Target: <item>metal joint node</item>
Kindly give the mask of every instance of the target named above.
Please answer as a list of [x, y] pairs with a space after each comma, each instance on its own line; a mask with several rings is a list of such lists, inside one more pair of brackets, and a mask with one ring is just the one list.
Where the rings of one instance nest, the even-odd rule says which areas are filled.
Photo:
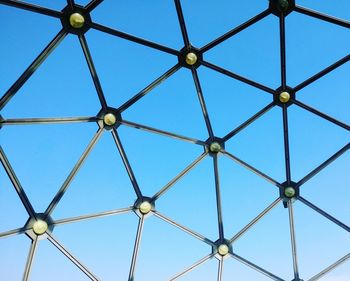
[[79, 35], [86, 33], [90, 27], [91, 19], [90, 15], [86, 9], [82, 6], [78, 5], [74, 5], [73, 9], [70, 5], [67, 5], [62, 11], [61, 24], [62, 22], [63, 27], [67, 32]]
[[188, 68], [192, 68], [192, 67], [196, 68], [200, 66], [202, 59], [202, 53], [197, 48], [191, 47], [190, 49], [186, 48], [183, 48], [180, 52], [179, 57], [178, 55], [179, 64], [184, 67]]
[[139, 199], [134, 203], [134, 210], [137, 215], [141, 217], [146, 216], [152, 215], [152, 210], [156, 209], [154, 203], [151, 198], [147, 197], [144, 197]]
[[289, 106], [294, 102], [295, 98], [295, 92], [292, 88], [287, 86], [288, 87], [281, 87], [277, 89], [276, 90], [274, 95], [273, 98], [274, 103], [279, 106]]
[[285, 16], [292, 12], [295, 7], [295, 0], [270, 0], [269, 7], [271, 13], [279, 17], [281, 16], [281, 14]]
[[281, 187], [280, 190], [280, 197], [283, 201], [284, 206], [285, 208], [287, 207], [287, 203], [288, 201], [295, 202], [298, 198], [300, 194], [299, 192], [300, 192], [299, 188], [296, 184], [295, 182], [289, 182], [291, 183], [284, 182]]
[[212, 250], [215, 255], [215, 257], [219, 259], [228, 257], [229, 253], [232, 253], [232, 247], [229, 241], [230, 240], [223, 239], [225, 240], [220, 240], [220, 239], [215, 242], [215, 245]]
[[103, 127], [103, 128], [107, 130], [111, 130], [112, 128], [117, 127], [120, 125], [121, 118], [121, 114], [120, 113], [117, 109], [109, 107], [105, 109], [107, 110], [102, 109], [97, 115], [98, 119], [98, 123], [101, 128]]
[[225, 145], [224, 141], [220, 138], [215, 137], [213, 138], [209, 138], [206, 142], [205, 150], [207, 153], [208, 151], [210, 155], [217, 154], [223, 149], [225, 148]]
[[43, 213], [38, 213], [37, 215], [36, 213], [36, 218], [30, 218], [26, 223], [24, 227], [28, 230], [25, 232], [30, 238], [34, 239], [36, 238], [41, 240], [47, 238], [47, 232], [52, 232], [54, 228], [54, 224], [52, 218], [49, 216], [47, 216]]

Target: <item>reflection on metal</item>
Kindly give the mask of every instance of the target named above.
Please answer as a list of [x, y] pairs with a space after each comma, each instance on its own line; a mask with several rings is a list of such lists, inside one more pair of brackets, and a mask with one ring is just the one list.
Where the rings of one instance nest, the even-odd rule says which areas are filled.
[[218, 253], [222, 256], [226, 256], [229, 252], [229, 246], [225, 244], [220, 244], [222, 245], [219, 245], [218, 249]]
[[282, 92], [281, 94], [280, 92], [279, 99], [282, 103], [285, 103], [289, 101], [290, 99], [290, 94], [287, 92]]
[[146, 201], [142, 202], [139, 206], [139, 209], [142, 214], [147, 214], [152, 210], [152, 206], [150, 202]]
[[[104, 0], [93, 0], [84, 7], [75, 4], [73, 0], [67, 0], [67, 5], [62, 12], [16, 0], [0, 0], [0, 4], [45, 15], [61, 22], [63, 27], [52, 40], [2, 96], [0, 100], [0, 109], [5, 108], [7, 104], [60, 43], [64, 40], [67, 34], [75, 35], [80, 44], [98, 96], [100, 109], [96, 116], [80, 117], [62, 117], [44, 118], [36, 117], [7, 119], [0, 115], [0, 129], [5, 126], [49, 124], [53, 126], [58, 123], [78, 123], [95, 122], [98, 128], [95, 134], [56, 194], [47, 207], [45, 213], [36, 213], [4, 151], [0, 146], [0, 160], [28, 215], [27, 223], [1, 233], [0, 238], [4, 239], [14, 235], [25, 234], [31, 241], [27, 262], [23, 271], [25, 281], [30, 279], [30, 274], [37, 247], [41, 239], [46, 239], [50, 242], [91, 280], [100, 280], [75, 257], [53, 236], [54, 226], [69, 223], [77, 223], [85, 220], [120, 215], [132, 212], [138, 216], [138, 224], [134, 246], [130, 251], [132, 255], [128, 280], [133, 281], [137, 273], [137, 261], [144, 226], [151, 214], [162, 222], [169, 224], [211, 247], [205, 256], [175, 275], [168, 280], [177, 280], [216, 256], [218, 264], [217, 280], [221, 281], [225, 258], [232, 258], [273, 280], [284, 281], [281, 278], [236, 253], [233, 246], [236, 241], [247, 233], [258, 222], [276, 206], [283, 203], [288, 211], [294, 275], [294, 281], [299, 281], [303, 272], [299, 273], [295, 224], [293, 209], [297, 200], [349, 233], [350, 227], [301, 196], [303, 185], [350, 149], [350, 142], [297, 182], [293, 182], [290, 161], [288, 114], [289, 106], [294, 105], [340, 127], [342, 130], [350, 131], [350, 126], [299, 101], [295, 96], [297, 92], [349, 61], [350, 55], [346, 56], [292, 88], [288, 86], [286, 74], [286, 42], [285, 18], [291, 13], [299, 13], [323, 21], [350, 29], [350, 23], [297, 5], [294, 0], [266, 0], [266, 9], [262, 12], [217, 38], [200, 48], [195, 48], [191, 45], [186, 26], [186, 19], [183, 13], [180, 0], [174, 0], [174, 8], [177, 14], [184, 46], [178, 50], [128, 34], [93, 21], [89, 15]], [[50, 216], [65, 194], [76, 174], [104, 132], [110, 134], [114, 141], [132, 185], [135, 196], [135, 205], [123, 208], [56, 220], [52, 220]], [[167, 71], [137, 93], [117, 109], [109, 107], [97, 72], [84, 33], [89, 29], [108, 34], [164, 53], [178, 58], [178, 62]], [[191, 73], [208, 135], [206, 140], [200, 140], [125, 120], [121, 116], [122, 112], [131, 107], [184, 66]], [[276, 90], [204, 60], [203, 54], [230, 38], [272, 14], [278, 18], [280, 49], [280, 85]], [[138, 183], [118, 132], [120, 126], [127, 126], [203, 147], [204, 151], [170, 181], [150, 197], [145, 197]], [[154, 209], [156, 201], [171, 188], [179, 180], [186, 175], [209, 155], [213, 157], [214, 183], [218, 228], [218, 236], [216, 242], [169, 218]], [[211, 123], [197, 70], [199, 66], [207, 68], [263, 91], [271, 97], [271, 103], [235, 128], [231, 128], [228, 134], [221, 138], [215, 136]], [[279, 196], [268, 206], [228, 241], [224, 236], [224, 228], [225, 222], [222, 216], [221, 193], [218, 159], [221, 155], [234, 162], [269, 182]], [[280, 108], [283, 124], [285, 171], [285, 182], [278, 182], [255, 167], [240, 159], [225, 149], [224, 144], [257, 120], [273, 108]], [[310, 280], [314, 281], [319, 279], [350, 258], [349, 253], [313, 276]]]
[[103, 120], [106, 125], [111, 126], [115, 125], [115, 124], [117, 120], [116, 116], [112, 113], [108, 113], [104, 115]]
[[197, 60], [197, 55], [195, 53], [191, 52], [186, 55], [186, 59], [185, 59], [187, 64], [189, 65], [193, 65], [196, 64]]
[[46, 221], [39, 219], [33, 224], [33, 230], [36, 235], [41, 235], [45, 233], [48, 229], [48, 225]]
[[83, 16], [79, 13], [72, 13], [74, 14], [70, 15], [69, 19], [70, 25], [74, 28], [80, 28], [84, 26], [85, 20]]
[[217, 153], [221, 151], [221, 146], [218, 142], [214, 142], [212, 143], [211, 143], [209, 148], [210, 152], [215, 153]]
[[287, 187], [286, 189], [285, 187], [284, 193], [286, 197], [291, 198], [296, 195], [296, 192], [294, 188], [292, 187]]

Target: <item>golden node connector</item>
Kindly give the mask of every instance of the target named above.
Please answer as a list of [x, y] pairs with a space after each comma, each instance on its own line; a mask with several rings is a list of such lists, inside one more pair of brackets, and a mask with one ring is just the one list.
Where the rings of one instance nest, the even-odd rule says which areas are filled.
[[46, 221], [39, 219], [36, 221], [35, 221], [32, 228], [34, 233], [37, 235], [41, 235], [45, 233], [48, 229], [48, 225]]
[[104, 124], [109, 125], [107, 126], [112, 126], [116, 124], [117, 119], [115, 115], [112, 113], [108, 113], [104, 115], [103, 120]]
[[186, 55], [185, 60], [187, 64], [192, 66], [192, 65], [196, 64], [196, 63], [198, 59], [197, 55], [194, 53], [192, 52], [190, 52]]
[[228, 245], [224, 244], [222, 244], [218, 246], [218, 252], [221, 256], [225, 256], [229, 253], [229, 249]]
[[74, 13], [70, 15], [69, 19], [70, 25], [74, 28], [80, 28], [84, 26], [85, 22], [85, 18], [79, 13]]
[[279, 98], [280, 102], [285, 103], [287, 103], [290, 99], [290, 94], [287, 92], [283, 92], [279, 94]]
[[295, 196], [296, 192], [296, 190], [292, 187], [287, 187], [286, 189], [285, 187], [284, 193], [286, 197], [291, 198]]
[[147, 214], [152, 210], [152, 206], [150, 202], [146, 201], [142, 202], [139, 206], [139, 210], [142, 214], [146, 215]]
[[210, 152], [215, 153], [216, 153], [220, 152], [222, 148], [221, 149], [221, 145], [217, 142], [214, 142], [210, 144], [209, 148]]

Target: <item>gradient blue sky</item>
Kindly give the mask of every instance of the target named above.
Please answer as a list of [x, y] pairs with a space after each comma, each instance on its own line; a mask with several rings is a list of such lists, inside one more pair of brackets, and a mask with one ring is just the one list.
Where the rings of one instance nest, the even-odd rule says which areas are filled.
[[[97, 129], [96, 123], [3, 126], [0, 131], [1, 144], [36, 211], [43, 212], [71, 170]], [[93, 116], [99, 112], [100, 106], [77, 35], [68, 35], [0, 113], [5, 118]], [[86, 36], [109, 107], [118, 107], [178, 62], [177, 57], [90, 29]], [[131, 206], [136, 198], [124, 167], [110, 133], [106, 131], [94, 148], [53, 214], [53, 218], [57, 219]], [[138, 219], [133, 213], [55, 227], [53, 234], [103, 281], [127, 279]], [[124, 119], [202, 140], [208, 137], [190, 70], [183, 68], [122, 114]], [[350, 53], [350, 30], [299, 14], [293, 13], [286, 18], [287, 62], [287, 84], [292, 87]], [[280, 86], [278, 17], [270, 16], [214, 48], [204, 55], [204, 59], [275, 89]], [[147, 196], [151, 196], [168, 182], [203, 152], [203, 147], [122, 126], [118, 130], [141, 190]], [[0, 94], [4, 93], [61, 28], [60, 20], [10, 7], [0, 5]], [[135, 281], [164, 281], [211, 252], [210, 247], [153, 216], [145, 221]], [[183, 44], [174, 4], [171, 0], [135, 1], [118, 1], [106, 0], [91, 14], [93, 21], [180, 50]], [[218, 237], [216, 214], [214, 177], [212, 160], [209, 156], [155, 203], [161, 213], [215, 241]], [[215, 135], [222, 137], [272, 101], [271, 95], [201, 66], [198, 72]], [[225, 235], [230, 238], [279, 196], [277, 188], [222, 155], [219, 161]], [[294, 105], [289, 108], [291, 162], [293, 182], [299, 180], [349, 142], [349, 132]], [[308, 279], [350, 251], [350, 235], [301, 203], [295, 202], [295, 220], [301, 278]], [[287, 210], [282, 203], [233, 245], [234, 252], [254, 262], [286, 280], [293, 280], [293, 274]], [[227, 150], [280, 182], [285, 182], [282, 113], [281, 108], [275, 107], [227, 143]], [[183, 0], [182, 6], [190, 40], [193, 46], [200, 47], [267, 8], [268, 1], [215, 1]], [[350, 225], [350, 179], [349, 172], [350, 156], [348, 151], [302, 187], [302, 195], [346, 224]], [[297, 93], [297, 99], [349, 125], [350, 86], [349, 82], [350, 62]], [[87, 280], [85, 276], [46, 240], [40, 242], [32, 274], [32, 281]], [[0, 280], [13, 281], [21, 280], [30, 241], [24, 234], [0, 240]], [[28, 218], [2, 166], [0, 172], [0, 232], [23, 226]], [[296, 0], [297, 4], [349, 20], [350, 2], [345, 0], [331, 1]], [[223, 280], [270, 280], [232, 259], [226, 259]], [[216, 280], [217, 260], [213, 259], [180, 280]], [[349, 261], [323, 279], [329, 281], [347, 281], [350, 275]], [[67, 3], [62, 0], [48, 1], [27, 1], [59, 10]]]

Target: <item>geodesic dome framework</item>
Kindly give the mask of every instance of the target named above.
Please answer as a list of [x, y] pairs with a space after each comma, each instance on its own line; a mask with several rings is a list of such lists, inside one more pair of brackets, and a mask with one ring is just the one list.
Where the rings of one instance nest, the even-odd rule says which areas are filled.
[[[287, 77], [286, 34], [285, 20], [291, 15], [296, 13], [346, 29], [350, 29], [350, 22], [308, 9], [291, 0], [275, 0], [265, 1], [266, 9], [203, 46], [193, 46], [187, 30], [186, 17], [183, 12], [180, 0], [175, 0], [174, 5], [183, 41], [183, 48], [175, 49], [101, 24], [90, 14], [103, 3], [103, 0], [93, 0], [84, 6], [76, 4], [73, 0], [68, 0], [66, 7], [59, 11], [25, 2], [12, 0], [1, 0], [0, 4], [55, 18], [63, 27], [12, 85], [1, 97], [0, 108], [3, 111], [42, 64], [65, 39], [66, 35], [74, 35], [78, 39], [99, 100], [99, 109], [95, 116], [56, 117], [7, 118], [6, 113], [2, 113], [0, 134], [4, 134], [8, 126], [47, 124], [91, 123], [97, 125], [97, 131], [87, 145], [57, 192], [43, 212], [36, 209], [27, 195], [26, 188], [22, 187], [21, 181], [7, 156], [6, 150], [1, 148], [0, 157], [3, 167], [28, 215], [28, 220], [16, 229], [10, 229], [0, 233], [0, 237], [4, 240], [19, 234], [27, 237], [31, 243], [25, 267], [23, 280], [29, 280], [37, 249], [42, 241], [48, 241], [55, 247], [91, 280], [101, 280], [95, 272], [69, 250], [55, 235], [56, 228], [63, 225], [110, 216], [121, 216], [126, 213], [134, 213], [138, 221], [127, 280], [147, 280], [137, 274], [137, 265], [144, 262], [139, 258], [139, 250], [143, 234], [143, 229], [149, 218], [155, 217], [164, 223], [169, 224], [207, 245], [207, 254], [193, 263], [188, 264], [179, 272], [170, 272], [169, 280], [181, 279], [210, 261], [217, 261], [217, 280], [223, 280], [224, 265], [229, 259], [233, 259], [272, 280], [289, 280], [237, 253], [235, 247], [236, 241], [246, 235], [259, 222], [277, 206], [282, 205], [288, 214], [293, 281], [300, 281], [305, 278], [299, 269], [297, 247], [294, 223], [294, 203], [299, 202], [333, 223], [348, 234], [350, 227], [303, 196], [303, 186], [349, 150], [349, 125], [301, 101], [298, 95], [302, 90], [347, 63], [350, 59], [348, 54], [315, 74], [294, 86], [289, 85]], [[53, 218], [52, 214], [63, 198], [85, 161], [105, 133], [111, 135], [130, 181], [134, 194], [134, 203], [130, 206], [94, 213], [58, 219]], [[176, 64], [170, 68], [118, 107], [112, 106], [106, 99], [104, 90], [107, 86], [100, 82], [99, 71], [94, 62], [94, 56], [90, 50], [85, 34], [92, 30], [107, 34], [176, 58]], [[133, 107], [181, 69], [186, 69], [192, 76], [208, 138], [203, 139], [191, 137], [127, 120], [123, 115], [126, 110]], [[278, 88], [273, 88], [213, 63], [207, 58], [206, 54], [269, 16], [275, 17], [279, 24], [279, 61], [280, 75]], [[145, 192], [137, 177], [124, 147], [125, 143], [120, 137], [120, 129], [124, 127], [129, 127], [200, 147], [204, 150], [166, 184], [157, 188], [156, 192], [150, 195]], [[157, 207], [158, 200], [170, 191], [183, 178], [201, 163], [205, 159], [211, 159], [214, 179], [213, 189], [216, 205], [216, 220], [218, 235], [215, 239], [202, 234], [163, 214]], [[264, 209], [233, 235], [228, 237], [224, 229], [232, 226], [226, 224], [223, 217], [219, 162], [220, 157], [227, 158], [267, 181], [276, 192], [276, 196]], [[198, 72], [198, 68], [206, 68], [257, 89], [270, 98], [270, 102], [247, 119], [231, 129], [224, 136], [216, 134], [207, 105], [207, 98]], [[291, 165], [289, 111], [292, 106], [297, 107], [339, 127], [346, 135], [346, 143], [329, 157], [297, 180], [293, 176]], [[273, 109], [278, 109], [282, 116], [284, 156], [284, 180], [278, 180], [237, 156], [226, 145]], [[314, 281], [323, 278], [334, 269], [348, 261], [350, 253], [346, 253], [307, 279]], [[45, 104], [29, 104], [28, 107], [45, 107]], [[166, 238], [155, 236], [153, 243]], [[116, 276], [112, 280], [125, 280], [124, 277]], [[260, 198], [251, 198], [254, 205]], [[130, 231], [125, 228], [118, 231]], [[176, 109], [181, 115], [181, 108]], [[274, 150], [274, 146], [267, 149]], [[205, 218], [202, 223], [207, 224]]]

